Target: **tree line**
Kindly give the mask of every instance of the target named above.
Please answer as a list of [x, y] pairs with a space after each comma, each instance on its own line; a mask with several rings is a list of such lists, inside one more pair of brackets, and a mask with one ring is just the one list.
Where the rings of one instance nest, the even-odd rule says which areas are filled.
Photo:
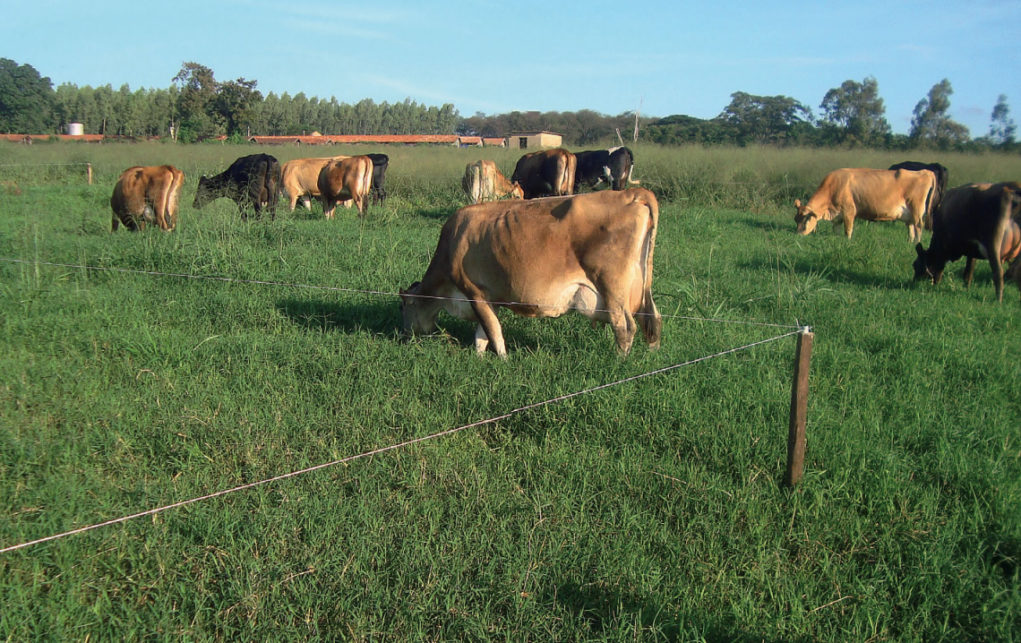
[[562, 134], [566, 145], [581, 146], [638, 140], [662, 144], [743, 145], [757, 144], [859, 147], [899, 149], [928, 148], [946, 150], [990, 149], [1021, 150], [1006, 96], [1001, 94], [991, 111], [989, 131], [976, 137], [948, 115], [953, 88], [946, 78], [938, 83], [916, 105], [908, 135], [892, 133], [875, 77], [847, 81], [825, 93], [817, 113], [810, 107], [789, 96], [759, 96], [737, 91], [720, 114], [708, 120], [680, 114], [655, 119], [630, 112], [612, 116], [585, 109], [573, 112], [520, 112], [462, 117], [452, 104], [427, 106], [408, 99], [398, 103], [377, 103], [367, 98], [353, 104], [296, 94], [261, 94], [255, 80], [216, 81], [212, 68], [186, 61], [166, 89], [131, 89], [126, 84], [115, 90], [109, 85], [94, 88], [66, 83], [56, 87], [31, 66], [0, 57], [0, 133], [62, 133], [70, 122], [82, 123], [88, 133], [133, 137], [169, 137], [186, 143], [224, 135], [239, 141], [251, 135], [355, 134], [455, 134], [503, 137], [515, 132], [545, 130]]

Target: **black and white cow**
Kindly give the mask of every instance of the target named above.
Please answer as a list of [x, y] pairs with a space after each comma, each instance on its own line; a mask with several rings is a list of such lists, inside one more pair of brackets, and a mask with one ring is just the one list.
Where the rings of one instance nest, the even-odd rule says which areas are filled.
[[246, 207], [251, 206], [258, 217], [266, 207], [274, 219], [281, 186], [281, 166], [275, 157], [264, 154], [256, 154], [238, 158], [223, 173], [210, 177], [201, 176], [193, 205], [195, 209], [200, 209], [210, 202], [221, 197], [228, 198], [236, 202], [243, 220], [247, 218]]
[[628, 183], [638, 184], [630, 178], [634, 163], [633, 154], [628, 147], [615, 147], [607, 150], [583, 151], [575, 153], [577, 160], [574, 189], [577, 194], [583, 185], [595, 188], [604, 182], [614, 190], [622, 190], [626, 188]]

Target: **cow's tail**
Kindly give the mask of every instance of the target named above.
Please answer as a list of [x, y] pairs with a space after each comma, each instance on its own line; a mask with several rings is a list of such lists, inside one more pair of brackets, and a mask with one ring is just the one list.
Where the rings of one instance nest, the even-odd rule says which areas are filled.
[[627, 183], [631, 185], [640, 185], [641, 182], [632, 178], [634, 166], [633, 161], [628, 170]]
[[[934, 211], [936, 204], [938, 193], [938, 178], [935, 173], [930, 171], [929, 173], [933, 179], [925, 199], [923, 215], [923, 229], [933, 230], [933, 223]], [[919, 235], [922, 233], [919, 229]]]
[[464, 192], [468, 199], [470, 204], [478, 203], [478, 166], [469, 162], [466, 166], [462, 181], [462, 187]]
[[642, 287], [642, 301], [637, 315], [639, 324], [650, 349], [657, 349], [660, 345], [662, 321], [652, 296], [653, 261], [659, 214], [658, 202], [654, 194], [650, 191], [641, 188], [635, 195], [635, 203], [641, 203], [648, 208], [649, 214], [641, 251]]
[[577, 163], [577, 157], [571, 153], [567, 153], [566, 157], [567, 165], [567, 175], [565, 178], [566, 190], [566, 194], [570, 195], [574, 193], [574, 189], [576, 177]]
[[363, 163], [360, 164], [362, 173], [358, 178], [359, 188], [361, 192], [361, 207], [359, 207], [359, 215], [362, 216], [369, 206], [369, 200], [372, 181], [372, 176], [374, 165], [371, 158], [366, 156]]
[[184, 180], [184, 173], [169, 166], [166, 169], [170, 172], [171, 178], [170, 183], [166, 190], [163, 206], [163, 218], [166, 225], [165, 230], [172, 230], [176, 225], [180, 189]]
[[556, 170], [557, 184], [555, 187], [556, 196], [572, 195], [574, 191], [575, 178], [577, 165], [577, 159], [575, 155], [565, 150], [561, 150], [562, 153], [557, 156], [556, 161]]

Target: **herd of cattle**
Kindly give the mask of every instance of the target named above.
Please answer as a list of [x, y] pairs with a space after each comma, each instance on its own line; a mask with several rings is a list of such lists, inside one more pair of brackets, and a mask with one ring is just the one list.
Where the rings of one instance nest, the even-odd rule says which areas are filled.
[[[646, 188], [630, 188], [635, 157], [627, 147], [572, 153], [560, 147], [523, 155], [508, 180], [490, 160], [467, 165], [461, 184], [472, 205], [459, 209], [443, 226], [437, 248], [421, 282], [401, 291], [404, 330], [430, 333], [440, 310], [477, 323], [475, 346], [480, 354], [490, 348], [503, 357], [507, 351], [495, 309], [501, 306], [528, 317], [556, 317], [571, 309], [611, 325], [619, 351], [627, 354], [639, 327], [651, 349], [659, 345], [661, 319], [651, 295], [653, 257], [659, 210], [655, 195]], [[990, 262], [998, 299], [1002, 301], [1004, 277], [1016, 280], [1021, 290], [1021, 184], [1014, 182], [969, 184], [947, 190], [948, 170], [941, 165], [906, 162], [887, 169], [844, 168], [829, 172], [805, 205], [795, 200], [797, 234], [808, 235], [822, 219], [843, 224], [845, 236], [851, 238], [856, 218], [874, 221], [904, 221], [916, 251], [915, 278], [939, 283], [947, 263], [966, 256], [965, 283], [970, 285], [976, 259], [985, 258]], [[274, 216], [280, 193], [285, 194], [292, 212], [300, 199], [308, 210], [314, 196], [322, 202], [325, 218], [332, 218], [337, 204], [354, 205], [362, 217], [370, 200], [379, 205], [387, 199], [384, 183], [389, 160], [386, 154], [295, 159], [282, 165], [271, 155], [257, 154], [239, 158], [220, 174], [200, 179], [194, 202], [195, 209], [223, 196], [236, 202], [244, 219], [248, 208]], [[121, 223], [133, 231], [151, 223], [167, 231], [174, 229], [183, 172], [171, 166], [132, 167], [122, 173], [112, 194], [113, 230]], [[920, 244], [923, 229], [933, 230], [928, 251]], [[580, 194], [583, 187], [595, 188], [604, 182], [611, 189]], [[1013, 262], [1005, 274], [1003, 262]]]

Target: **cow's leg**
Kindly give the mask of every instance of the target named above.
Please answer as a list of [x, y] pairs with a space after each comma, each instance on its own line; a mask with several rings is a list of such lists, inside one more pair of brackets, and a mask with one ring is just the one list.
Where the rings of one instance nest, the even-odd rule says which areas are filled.
[[1000, 258], [1000, 254], [998, 250], [988, 253], [988, 259], [993, 275], [994, 284], [998, 301], [1002, 303], [1004, 275], [1003, 266]]
[[637, 329], [636, 323], [629, 311], [624, 307], [620, 305], [610, 306], [608, 314], [611, 326], [613, 330], [617, 346], [622, 355], [626, 355], [630, 352]]
[[638, 327], [635, 320], [627, 306], [628, 297], [626, 295], [628, 288], [615, 288], [604, 281], [598, 285], [598, 290], [605, 294], [604, 303], [607, 313], [609, 323], [613, 331], [618, 349], [622, 355], [627, 355], [630, 351]]
[[[475, 289], [465, 289], [466, 293], [471, 300], [471, 304], [479, 323], [479, 328], [484, 333], [495, 352], [501, 357], [506, 357], [506, 348], [501, 326], [495, 311], [490, 303], [483, 299], [483, 293]], [[486, 346], [479, 341], [479, 330], [476, 330], [476, 351], [483, 352]], [[481, 343], [482, 350], [478, 351]]]
[[844, 230], [845, 237], [848, 239], [852, 239], [854, 224], [854, 219], [845, 215], [842, 221]]
[[966, 260], [965, 268], [962, 274], [962, 278], [966, 287], [970, 287], [972, 280], [975, 267], [976, 259], [969, 256]]
[[115, 212], [112, 217], [112, 232], [116, 232], [118, 230], [119, 224], [119, 218], [118, 216]]
[[475, 348], [477, 353], [484, 354], [488, 348], [489, 340], [484, 328], [481, 323], [476, 327], [475, 340]]

